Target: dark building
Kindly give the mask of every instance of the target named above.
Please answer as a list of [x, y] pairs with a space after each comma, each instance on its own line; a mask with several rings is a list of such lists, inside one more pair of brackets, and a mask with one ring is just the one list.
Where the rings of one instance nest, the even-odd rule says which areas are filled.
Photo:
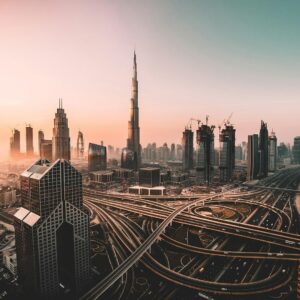
[[52, 160], [54, 161], [61, 158], [63, 159], [70, 160], [71, 153], [70, 150], [70, 140], [68, 124], [68, 120], [65, 112], [62, 106], [62, 99], [59, 99], [59, 107], [55, 115], [54, 122], [53, 134], [52, 143]]
[[269, 159], [268, 154], [269, 156], [269, 137], [268, 132], [267, 125], [265, 122], [261, 121], [261, 125], [259, 137], [259, 161], [260, 159], [259, 168], [259, 175], [258, 173], [259, 178], [263, 178], [268, 176], [269, 166]]
[[83, 209], [82, 188], [82, 175], [65, 160], [57, 160], [53, 163], [41, 160], [34, 164], [20, 175], [22, 207], [14, 214], [15, 224], [16, 248], [17, 257], [18, 279], [31, 299], [54, 299], [62, 296], [65, 291], [70, 290], [69, 294], [73, 299], [77, 299], [78, 295], [82, 293], [88, 281], [90, 272], [89, 216]]
[[221, 132], [219, 136], [220, 146], [219, 163], [220, 177], [220, 181], [227, 182], [232, 180], [232, 178], [235, 166], [235, 131], [236, 131], [232, 125], [225, 124], [225, 128], [222, 129]]
[[193, 143], [193, 131], [190, 129], [186, 128], [184, 132], [183, 131], [182, 144], [182, 156], [183, 170], [187, 171], [192, 169], [193, 167], [193, 154], [194, 150]]
[[48, 140], [44, 139], [40, 141], [40, 158], [43, 160], [47, 160], [51, 161], [53, 156], [52, 153], [52, 140]]
[[20, 154], [20, 131], [16, 129], [14, 129], [12, 133], [12, 135], [10, 139], [10, 155], [13, 157], [19, 156]]
[[26, 128], [26, 155], [28, 156], [32, 156], [34, 151], [33, 146], [33, 128], [29, 125], [27, 125]]
[[196, 175], [198, 183], [206, 183], [209, 185], [212, 179], [213, 175], [214, 155], [215, 157], [214, 144], [214, 133], [213, 133], [215, 126], [210, 126], [203, 124], [197, 129], [196, 136], [197, 144], [196, 165]]
[[77, 151], [77, 158], [83, 158], [84, 156], [84, 141], [83, 134], [80, 130], [78, 133], [77, 142], [76, 153]]
[[[46, 139], [45, 138], [44, 133], [42, 130], [39, 130], [38, 133], [38, 139], [39, 153], [40, 159], [41, 157], [41, 146], [42, 140]], [[50, 160], [52, 160], [52, 155], [51, 158]]]
[[243, 149], [241, 145], [239, 145], [235, 147], [235, 159], [238, 160], [243, 160]]
[[137, 154], [136, 152], [131, 150], [127, 148], [125, 148], [122, 150], [121, 159], [121, 168], [134, 170], [138, 169], [136, 168], [137, 166], [136, 164], [137, 160]]
[[143, 186], [155, 187], [160, 185], [160, 170], [159, 168], [147, 167], [145, 168], [140, 168], [139, 171], [139, 184]]
[[294, 164], [300, 164], [300, 136], [298, 136], [294, 138], [293, 153], [293, 160]]
[[269, 171], [271, 172], [275, 172], [277, 168], [277, 138], [274, 132], [272, 131], [270, 136], [269, 137]]
[[[134, 153], [133, 157], [135, 160], [133, 166], [130, 162], [124, 164], [132, 166], [134, 170], [138, 170], [140, 166], [141, 162], [141, 152], [140, 137], [139, 118], [138, 95], [138, 89], [137, 70], [136, 55], [134, 51], [134, 61], [133, 68], [132, 87], [131, 105], [130, 110], [130, 119], [128, 123], [128, 131], [127, 148]], [[126, 158], [126, 154], [123, 158]], [[131, 156], [127, 158], [131, 159]]]
[[259, 135], [255, 134], [253, 135], [249, 135], [248, 138], [247, 160], [247, 180], [253, 180], [258, 178], [259, 166], [259, 159], [258, 140], [258, 136]]
[[88, 168], [89, 172], [95, 171], [106, 170], [107, 166], [107, 151], [105, 146], [91, 143], [89, 143], [88, 154]]

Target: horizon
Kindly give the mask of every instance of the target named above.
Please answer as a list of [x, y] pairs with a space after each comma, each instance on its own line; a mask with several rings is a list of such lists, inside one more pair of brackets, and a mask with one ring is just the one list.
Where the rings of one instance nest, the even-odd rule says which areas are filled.
[[37, 152], [37, 131], [42, 128], [47, 139], [52, 137], [53, 120], [60, 96], [64, 101], [64, 108], [68, 118], [72, 145], [76, 144], [78, 129], [83, 132], [86, 146], [90, 141], [122, 148], [126, 146], [129, 115], [133, 54], [135, 48], [137, 55], [141, 140], [143, 147], [152, 141], [162, 146], [163, 142], [181, 144], [182, 133], [190, 118], [199, 118], [204, 121], [206, 115], [210, 116], [209, 123], [217, 126], [233, 112], [232, 122], [236, 128], [238, 144], [246, 140], [249, 134], [258, 133], [261, 119], [267, 123], [269, 132], [273, 129], [279, 141], [292, 144], [294, 137], [299, 135], [297, 118], [300, 105], [297, 97], [300, 91], [297, 81], [300, 77], [300, 67], [297, 55], [300, 51], [300, 43], [297, 37], [300, 21], [297, 15], [300, 2], [288, 1], [284, 7], [277, 1], [254, 1], [248, 2], [232, 1], [226, 4], [221, 1], [208, 1], [192, 2], [188, 5], [175, 1], [167, 1], [157, 7], [157, 1], [150, 2], [142, 1], [115, 2], [77, 1], [50, 1], [36, 2], [0, 1], [0, 31], [2, 35], [2, 54], [0, 58], [1, 72], [0, 107], [2, 116], [0, 120], [0, 156], [8, 159], [10, 130], [15, 127], [21, 131], [21, 149], [24, 149], [25, 123], [30, 123], [34, 130], [34, 145]]

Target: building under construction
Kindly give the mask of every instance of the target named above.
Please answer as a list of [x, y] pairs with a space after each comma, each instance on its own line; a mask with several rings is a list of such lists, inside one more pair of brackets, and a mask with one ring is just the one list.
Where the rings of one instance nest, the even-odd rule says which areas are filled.
[[182, 153], [182, 157], [183, 169], [186, 171], [191, 170], [193, 167], [193, 153], [194, 149], [193, 144], [193, 131], [190, 129], [186, 128], [184, 132], [183, 133], [182, 142], [182, 146], [183, 150]]
[[196, 178], [198, 183], [205, 183], [209, 185], [212, 179], [213, 175], [214, 153], [214, 130], [215, 126], [210, 126], [206, 124], [202, 124], [198, 129], [196, 133], [197, 150], [196, 153]]
[[220, 177], [220, 181], [225, 182], [231, 181], [232, 179], [233, 173], [235, 166], [235, 131], [236, 131], [233, 126], [234, 125], [226, 124], [225, 123], [225, 127], [221, 130], [219, 137], [220, 146], [219, 163]]

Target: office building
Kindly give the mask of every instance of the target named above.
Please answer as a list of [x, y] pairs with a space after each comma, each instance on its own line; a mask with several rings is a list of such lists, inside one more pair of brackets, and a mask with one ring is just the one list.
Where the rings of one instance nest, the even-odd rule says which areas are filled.
[[189, 128], [185, 128], [185, 131], [183, 132], [182, 141], [182, 156], [183, 170], [187, 171], [192, 169], [193, 167], [193, 154], [194, 150], [193, 143], [193, 135], [194, 137], [193, 131]]
[[134, 170], [138, 170], [140, 166], [141, 162], [141, 152], [140, 137], [139, 118], [138, 95], [138, 91], [137, 68], [136, 55], [134, 51], [133, 77], [132, 80], [132, 93], [131, 100], [130, 115], [130, 119], [128, 123], [128, 132], [127, 147], [128, 151], [125, 153], [133, 152], [134, 154], [129, 156], [124, 154], [122, 154], [123, 159], [127, 158], [132, 159], [133, 157], [134, 161], [133, 167], [131, 160], [125, 165], [132, 166]]
[[146, 167], [144, 168], [140, 168], [139, 171], [139, 184], [142, 186], [147, 186], [152, 187], [159, 186], [160, 184], [160, 168]]
[[298, 136], [294, 138], [293, 153], [293, 160], [294, 164], [300, 164], [300, 136]]
[[214, 154], [215, 154], [214, 147], [214, 130], [215, 126], [210, 126], [206, 124], [202, 124], [198, 129], [196, 133], [197, 148], [196, 153], [196, 179], [198, 183], [205, 183], [209, 185], [211, 181], [213, 176]]
[[274, 132], [272, 131], [270, 136], [269, 139], [269, 171], [271, 172], [275, 172], [277, 168], [277, 138]]
[[78, 131], [77, 142], [76, 153], [77, 151], [77, 158], [83, 158], [84, 156], [84, 142], [83, 133], [80, 131]]
[[20, 178], [21, 184], [21, 197], [22, 207], [14, 214], [16, 243], [18, 278], [28, 296], [32, 299], [54, 299], [63, 295], [66, 291], [70, 290], [69, 296], [74, 299], [78, 298], [85, 288], [89, 278], [90, 269], [89, 222], [89, 216], [83, 209], [82, 186], [82, 176], [67, 160], [59, 159], [52, 163], [42, 160], [38, 161], [21, 174]]
[[52, 140], [43, 139], [40, 143], [40, 158], [44, 160], [47, 160], [52, 161], [52, 156], [53, 158], [52, 151], [53, 147], [52, 146]]
[[88, 168], [89, 172], [95, 171], [106, 170], [107, 166], [107, 150], [105, 146], [92, 143], [89, 143], [88, 154]]
[[253, 134], [248, 136], [247, 163], [247, 179], [248, 181], [257, 179], [258, 178], [259, 168], [259, 159], [258, 140], [258, 136], [257, 134]]
[[52, 143], [52, 160], [55, 161], [60, 158], [63, 159], [70, 160], [70, 138], [68, 124], [68, 120], [65, 112], [64, 111], [62, 104], [62, 99], [59, 99], [59, 107], [55, 115], [54, 122], [53, 134]]
[[268, 159], [269, 151], [269, 137], [268, 133], [267, 124], [263, 121], [261, 121], [261, 126], [259, 136], [259, 157], [260, 161], [259, 168], [259, 175], [258, 173], [259, 178], [263, 178], [268, 176], [269, 164], [269, 157]]
[[225, 128], [222, 129], [219, 138], [220, 145], [219, 162], [220, 177], [220, 181], [225, 182], [231, 181], [232, 179], [233, 173], [235, 166], [235, 131], [236, 131], [232, 125], [226, 124], [225, 123]]
[[33, 128], [29, 125], [27, 125], [26, 128], [26, 155], [30, 157], [31, 156], [32, 156], [34, 152], [33, 145]]
[[[38, 138], [39, 154], [40, 159], [41, 157], [41, 146], [42, 140], [46, 139], [45, 138], [44, 133], [42, 130], [39, 130], [38, 133]], [[52, 157], [51, 158], [52, 160]]]
[[12, 133], [12, 135], [10, 139], [10, 155], [13, 157], [19, 156], [20, 154], [20, 131], [16, 129], [14, 129]]

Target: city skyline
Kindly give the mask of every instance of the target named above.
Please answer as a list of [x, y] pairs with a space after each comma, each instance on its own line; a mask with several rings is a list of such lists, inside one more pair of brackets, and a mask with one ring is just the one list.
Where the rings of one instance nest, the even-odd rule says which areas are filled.
[[[1, 29], [3, 36], [2, 55], [0, 59], [2, 86], [0, 90], [0, 108], [2, 112], [0, 123], [0, 156], [8, 158], [8, 144], [12, 128], [21, 129], [21, 150], [25, 149], [25, 123], [30, 123], [34, 130], [34, 148], [37, 152], [37, 130], [42, 129], [46, 136], [51, 136], [52, 113], [56, 110], [59, 96], [64, 99], [64, 106], [69, 116], [71, 143], [75, 147], [78, 129], [82, 131], [87, 141], [98, 143], [103, 140], [106, 145], [111, 144], [121, 148], [125, 146], [127, 114], [131, 88], [132, 54], [135, 48], [139, 59], [141, 145], [146, 146], [147, 142], [168, 143], [180, 143], [182, 130], [191, 117], [204, 119], [206, 114], [210, 115], [210, 124], [218, 125], [233, 111], [232, 121], [237, 129], [237, 142], [246, 141], [248, 135], [258, 132], [261, 118], [267, 122], [270, 130], [274, 129], [279, 141], [292, 143], [295, 136], [299, 135], [297, 128], [298, 95], [300, 90], [295, 84], [300, 74], [296, 58], [300, 45], [296, 35], [299, 22], [296, 11], [300, 4], [289, 0], [283, 9], [276, 0], [269, 6], [270, 1], [256, 1], [246, 2], [242, 6], [235, 0], [226, 5], [218, 1], [192, 3], [185, 5], [176, 2], [166, 2], [156, 9], [155, 2], [142, 4], [136, 1], [110, 3], [105, 1], [98, 3], [90, 1], [88, 6], [80, 2], [49, 3], [38, 4], [33, 1], [26, 3], [27, 7], [15, 1], [4, 2], [0, 9]], [[200, 11], [205, 8], [205, 14]]]

